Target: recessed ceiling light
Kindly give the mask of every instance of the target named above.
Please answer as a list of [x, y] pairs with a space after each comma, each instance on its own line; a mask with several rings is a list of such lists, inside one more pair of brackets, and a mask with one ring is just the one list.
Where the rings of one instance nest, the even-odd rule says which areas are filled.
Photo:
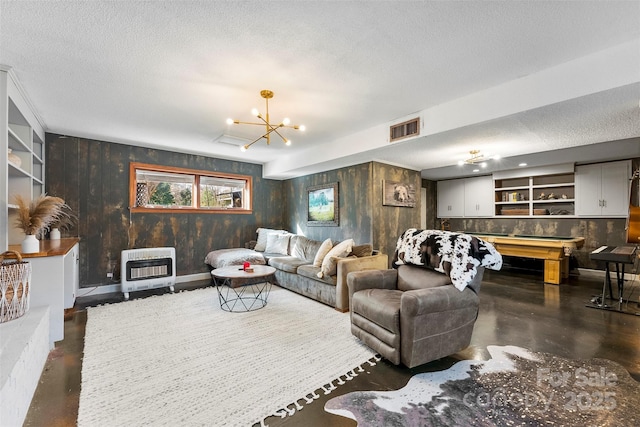
[[523, 163], [525, 162], [521, 163], [517, 166], [522, 167], [527, 166], [527, 163]]

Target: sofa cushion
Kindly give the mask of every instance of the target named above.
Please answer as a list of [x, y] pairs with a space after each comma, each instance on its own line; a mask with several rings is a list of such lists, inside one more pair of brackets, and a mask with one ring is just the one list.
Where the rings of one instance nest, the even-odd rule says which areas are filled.
[[304, 265], [309, 265], [308, 261], [300, 259], [296, 257], [292, 256], [274, 257], [269, 259], [269, 265], [277, 269], [291, 273], [297, 273], [298, 267]]
[[313, 264], [315, 257], [323, 242], [321, 241], [309, 239], [306, 237], [301, 235], [297, 235], [292, 238], [292, 242], [295, 237], [295, 244], [291, 253], [291, 255], [296, 257], [302, 260], [306, 260], [309, 263]]
[[348, 255], [352, 256], [351, 255], [358, 257], [372, 256], [373, 252], [373, 248], [372, 244], [368, 243], [369, 244], [365, 244], [353, 246], [351, 253]]
[[230, 249], [220, 249], [209, 252], [205, 258], [204, 262], [214, 268], [220, 268], [233, 265], [241, 265], [245, 262], [255, 265], [262, 265], [266, 264], [266, 261], [262, 254], [249, 249], [239, 248], [232, 248]]
[[321, 265], [321, 269], [317, 276], [322, 279], [325, 275], [326, 276], [336, 275], [336, 269], [337, 265], [336, 258], [344, 258], [350, 253], [354, 243], [353, 239], [348, 239], [341, 242], [334, 246], [327, 254], [323, 260]]
[[267, 242], [265, 252], [284, 255], [288, 255], [289, 242], [291, 235], [287, 234], [269, 233], [267, 237]]
[[258, 235], [256, 243], [254, 250], [261, 252], [264, 252], [266, 249], [268, 235], [271, 233], [275, 233], [279, 234], [288, 233], [284, 230], [280, 230], [264, 228], [258, 228], [257, 231]]
[[339, 260], [347, 258], [358, 258], [354, 256], [342, 257], [329, 256], [328, 254], [323, 261], [323, 264], [320, 270], [317, 274], [317, 278], [322, 278], [328, 276], [333, 276], [337, 274], [337, 265]]
[[314, 258], [313, 265], [314, 266], [319, 268], [322, 264], [322, 262], [327, 254], [332, 248], [333, 246], [332, 242], [330, 238], [327, 238], [327, 239], [323, 241], [316, 254]]
[[401, 299], [403, 292], [398, 290], [378, 289], [364, 289], [353, 294], [352, 299], [352, 312], [359, 315], [381, 327], [395, 334], [400, 334], [400, 313]]
[[298, 267], [297, 272], [298, 275], [310, 278], [314, 280], [322, 282], [331, 285], [335, 286], [337, 282], [337, 276], [326, 276], [320, 279], [317, 275], [320, 270], [320, 267], [316, 267], [312, 265], [302, 265]]
[[290, 237], [289, 242], [288, 251], [288, 255], [293, 256], [293, 252], [299, 238], [303, 237], [305, 237], [300, 235], [294, 234], [289, 234]]
[[397, 268], [398, 272], [397, 288], [402, 291], [430, 288], [448, 285], [452, 284], [451, 279], [446, 275], [437, 271], [420, 267], [406, 265], [402, 265]]

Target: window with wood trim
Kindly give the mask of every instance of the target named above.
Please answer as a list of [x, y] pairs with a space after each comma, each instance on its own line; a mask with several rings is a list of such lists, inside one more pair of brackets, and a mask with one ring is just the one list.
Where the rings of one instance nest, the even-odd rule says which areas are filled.
[[129, 205], [132, 212], [180, 212], [251, 213], [252, 207], [251, 198], [252, 180], [251, 176], [196, 170], [131, 162], [130, 167]]

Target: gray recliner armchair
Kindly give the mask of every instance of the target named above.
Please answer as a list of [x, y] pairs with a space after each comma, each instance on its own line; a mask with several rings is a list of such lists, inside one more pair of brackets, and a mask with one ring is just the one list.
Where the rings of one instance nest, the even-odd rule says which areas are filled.
[[436, 271], [411, 265], [401, 265], [396, 269], [351, 272], [347, 278], [352, 333], [362, 341], [396, 366], [401, 363], [410, 368], [450, 355], [466, 348], [470, 343], [474, 324], [478, 314], [479, 301], [478, 294], [484, 271], [484, 267], [479, 267], [476, 276], [462, 291], [453, 286], [449, 276]]

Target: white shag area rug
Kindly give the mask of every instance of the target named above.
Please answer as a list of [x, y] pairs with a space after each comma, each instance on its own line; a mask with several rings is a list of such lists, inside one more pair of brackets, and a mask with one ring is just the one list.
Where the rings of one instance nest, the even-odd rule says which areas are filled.
[[264, 308], [249, 313], [231, 313], [220, 310], [217, 292], [213, 287], [88, 308], [78, 420], [78, 426], [194, 426], [199, 425], [250, 426], [272, 415], [290, 416], [318, 397], [316, 390], [326, 394], [356, 374], [363, 363], [374, 364], [379, 359], [372, 350], [360, 343], [350, 332], [349, 313], [341, 313], [327, 306], [274, 285]]

